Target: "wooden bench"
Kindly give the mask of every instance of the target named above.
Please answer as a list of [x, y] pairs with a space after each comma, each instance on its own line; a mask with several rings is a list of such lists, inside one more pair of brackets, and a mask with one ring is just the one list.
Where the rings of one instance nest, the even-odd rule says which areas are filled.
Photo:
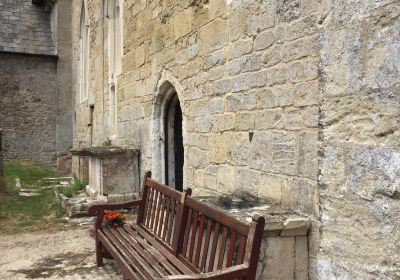
[[[108, 253], [115, 259], [123, 274], [124, 279], [136, 280], [171, 279], [225, 279], [244, 279], [251, 280], [255, 278], [265, 221], [263, 217], [255, 216], [249, 225], [241, 222], [192, 198], [190, 188], [184, 194], [177, 191], [152, 179], [151, 173], [147, 171], [143, 182], [142, 199], [120, 204], [103, 204], [90, 207], [89, 214], [98, 216], [95, 223], [96, 257], [98, 267], [103, 265], [104, 252]], [[137, 221], [133, 224], [128, 224], [121, 228], [114, 229], [103, 226], [104, 210], [130, 209], [137, 209]]]

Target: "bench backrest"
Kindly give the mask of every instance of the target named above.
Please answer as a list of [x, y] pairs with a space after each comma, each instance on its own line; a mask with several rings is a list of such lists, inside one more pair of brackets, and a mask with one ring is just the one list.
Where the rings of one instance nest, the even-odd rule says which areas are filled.
[[[173, 244], [174, 242], [176, 227], [180, 215], [182, 202], [184, 197], [184, 194], [175, 190], [152, 179], [151, 178], [151, 172], [147, 172], [143, 182], [142, 197], [145, 201], [144, 207], [140, 208], [137, 222], [149, 231], [160, 241], [170, 249], [174, 250]], [[188, 194], [190, 195], [190, 190]]]
[[239, 221], [226, 214], [191, 197], [191, 190], [181, 193], [150, 178], [152, 173], [148, 172], [145, 176], [143, 187], [142, 196], [145, 200], [144, 207], [140, 207], [138, 218], [140, 224], [153, 233], [158, 240], [168, 248], [194, 271], [201, 273], [214, 271], [236, 265], [245, 264], [249, 265], [249, 273], [246, 279], [250, 280], [255, 278], [265, 221], [264, 217], [254, 216], [250, 225]]
[[[236, 219], [191, 197], [186, 197], [184, 211], [183, 215], [186, 219], [182, 246], [178, 246], [179, 256], [186, 262], [199, 272], [210, 272], [229, 267], [245, 263], [252, 267], [255, 275], [264, 226], [265, 221], [263, 217], [255, 217], [250, 225], [243, 223]], [[246, 279], [252, 279], [251, 276]]]

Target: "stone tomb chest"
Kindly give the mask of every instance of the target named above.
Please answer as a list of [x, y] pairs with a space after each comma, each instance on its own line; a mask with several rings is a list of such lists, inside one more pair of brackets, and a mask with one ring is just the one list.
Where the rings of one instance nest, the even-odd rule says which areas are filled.
[[97, 200], [108, 202], [119, 202], [129, 200], [136, 198], [140, 188], [139, 184], [139, 150], [131, 147], [112, 147], [93, 147], [76, 149], [72, 149], [71, 152], [74, 156], [87, 157], [89, 162], [89, 185], [85, 188], [88, 194]]

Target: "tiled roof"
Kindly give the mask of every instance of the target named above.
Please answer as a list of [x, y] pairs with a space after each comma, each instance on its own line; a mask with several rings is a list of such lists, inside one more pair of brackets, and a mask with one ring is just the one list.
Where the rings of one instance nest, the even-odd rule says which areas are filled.
[[50, 11], [45, 10], [42, 6], [33, 5], [32, 0], [0, 0], [0, 51], [34, 54], [51, 55], [56, 55], [56, 47], [52, 38], [52, 34], [50, 20]]

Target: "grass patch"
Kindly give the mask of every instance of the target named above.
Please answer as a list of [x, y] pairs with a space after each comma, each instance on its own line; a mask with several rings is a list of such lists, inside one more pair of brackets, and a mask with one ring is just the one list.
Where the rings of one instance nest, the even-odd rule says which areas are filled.
[[[45, 228], [54, 223], [64, 215], [64, 211], [55, 200], [54, 194], [52, 189], [42, 190], [41, 189], [49, 183], [42, 181], [43, 177], [53, 177], [58, 175], [54, 170], [45, 168], [31, 162], [25, 161], [4, 161], [4, 171], [6, 182], [6, 194], [0, 194], [0, 233], [13, 233], [25, 230], [32, 230], [40, 228]], [[28, 188], [41, 190], [41, 195], [34, 197], [23, 197], [19, 196], [19, 191], [15, 186], [15, 178], [20, 178], [22, 188]]]
[[64, 187], [59, 189], [60, 193], [64, 194], [65, 196], [70, 198], [72, 197], [80, 191], [85, 189], [87, 182], [83, 181], [78, 180], [80, 179], [75, 179], [74, 185], [69, 187]]

